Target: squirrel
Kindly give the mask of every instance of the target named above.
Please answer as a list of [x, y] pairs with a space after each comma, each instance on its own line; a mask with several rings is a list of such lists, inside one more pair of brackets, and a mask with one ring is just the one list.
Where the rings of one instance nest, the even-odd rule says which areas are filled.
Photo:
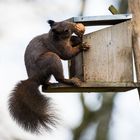
[[[68, 60], [72, 58], [82, 51], [85, 51], [89, 49], [89, 45], [82, 42], [82, 37], [84, 33], [85, 29], [83, 24], [79, 23], [75, 23], [66, 21], [56, 22], [50, 19], [48, 22], [50, 26], [49, 32], [38, 36], [32, 39], [29, 43], [25, 51], [24, 59], [28, 77], [28, 79], [20, 82], [16, 85], [14, 89], [11, 93], [9, 97], [8, 106], [10, 114], [12, 117], [23, 129], [32, 133], [40, 133], [40, 128], [44, 128], [47, 130], [51, 129], [51, 126], [55, 126], [57, 122], [57, 118], [55, 114], [52, 109], [52, 107], [50, 104], [50, 98], [45, 96], [39, 92], [39, 85], [49, 84], [50, 78], [52, 74], [58, 82], [70, 85], [80, 86], [80, 80], [77, 78], [65, 79], [64, 77], [61, 59]], [[74, 33], [77, 35], [72, 35]]]

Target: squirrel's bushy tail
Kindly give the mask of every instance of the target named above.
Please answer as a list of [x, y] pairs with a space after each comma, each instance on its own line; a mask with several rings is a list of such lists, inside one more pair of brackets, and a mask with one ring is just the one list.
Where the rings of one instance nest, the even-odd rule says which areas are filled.
[[44, 128], [48, 130], [52, 129], [51, 128], [51, 126], [55, 126], [57, 120], [53, 111], [54, 111], [52, 107], [51, 109], [50, 102], [50, 98], [46, 97], [40, 93], [39, 89], [37, 88], [39, 87], [38, 83], [30, 79], [27, 79], [27, 80], [19, 82], [16, 86], [12, 93], [10, 94], [9, 101], [9, 110], [12, 117], [17, 123], [27, 131], [29, 131], [33, 133], [40, 133], [40, 128]]

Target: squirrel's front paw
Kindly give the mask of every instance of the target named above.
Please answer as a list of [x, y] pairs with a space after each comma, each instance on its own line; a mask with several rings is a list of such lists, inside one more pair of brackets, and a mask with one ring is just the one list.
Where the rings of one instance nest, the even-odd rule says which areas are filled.
[[81, 87], [82, 82], [79, 78], [75, 77], [72, 77], [71, 79], [74, 86], [79, 87]]
[[90, 47], [90, 46], [87, 42], [83, 42], [81, 46], [81, 48], [83, 51], [87, 51]]

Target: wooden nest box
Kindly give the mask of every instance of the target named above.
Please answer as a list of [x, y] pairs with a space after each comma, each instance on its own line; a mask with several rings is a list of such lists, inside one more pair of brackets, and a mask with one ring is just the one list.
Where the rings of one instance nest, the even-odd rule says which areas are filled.
[[133, 66], [134, 68], [133, 60], [132, 37], [132, 32], [131, 23], [130, 19], [133, 18], [131, 14], [122, 14], [120, 15], [103, 16], [83, 17], [74, 17], [68, 20], [77, 23], [82, 23], [86, 26], [105, 25], [114, 25], [103, 29], [84, 35], [83, 41], [88, 43], [91, 47], [87, 52], [83, 52], [74, 58], [69, 62], [69, 71], [70, 77], [76, 77], [80, 78], [83, 82], [81, 87], [71, 87], [66, 85], [60, 84], [54, 84], [47, 89], [43, 88], [43, 91], [50, 92], [92, 92], [96, 91], [105, 92], [121, 92], [130, 90], [135, 88], [139, 88], [140, 86], [137, 82], [134, 82], [134, 73]]

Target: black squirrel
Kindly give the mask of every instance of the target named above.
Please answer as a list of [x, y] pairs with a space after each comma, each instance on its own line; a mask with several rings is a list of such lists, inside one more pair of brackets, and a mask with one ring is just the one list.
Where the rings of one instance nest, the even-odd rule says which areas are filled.
[[[28, 76], [28, 79], [18, 83], [12, 92], [9, 97], [9, 111], [13, 119], [23, 128], [27, 131], [34, 133], [40, 133], [40, 128], [44, 128], [47, 130], [51, 128], [50, 126], [55, 126], [57, 121], [55, 113], [51, 109], [50, 98], [46, 97], [40, 93], [39, 89], [38, 89], [40, 85], [49, 84], [50, 77], [53, 75], [57, 81], [63, 83], [78, 86], [80, 86], [80, 81], [78, 78], [66, 79], [64, 78], [62, 64], [60, 59], [68, 60], [75, 56], [79, 53], [84, 50], [85, 51], [89, 49], [88, 45], [82, 42], [82, 38], [84, 31], [84, 25], [80, 24], [73, 23], [68, 21], [56, 22], [52, 20], [47, 21], [49, 22], [51, 28], [49, 32], [45, 34], [36, 37], [32, 39], [26, 49], [25, 54], [25, 64]], [[72, 36], [73, 32], [78, 36]]]

